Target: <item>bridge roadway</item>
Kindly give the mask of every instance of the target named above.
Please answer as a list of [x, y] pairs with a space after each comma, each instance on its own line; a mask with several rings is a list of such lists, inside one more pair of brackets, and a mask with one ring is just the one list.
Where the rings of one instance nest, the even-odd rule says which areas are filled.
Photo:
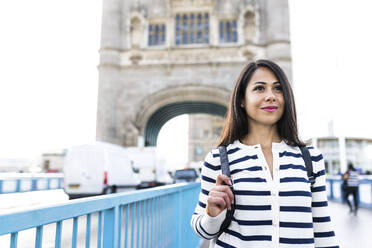
[[[329, 205], [331, 214], [331, 217], [335, 231], [336, 236], [339, 241], [340, 248], [372, 248], [372, 209], [360, 208], [357, 216], [351, 215], [349, 214], [349, 210], [348, 205], [329, 201]], [[209, 241], [204, 241], [200, 247], [201, 248], [208, 248]]]

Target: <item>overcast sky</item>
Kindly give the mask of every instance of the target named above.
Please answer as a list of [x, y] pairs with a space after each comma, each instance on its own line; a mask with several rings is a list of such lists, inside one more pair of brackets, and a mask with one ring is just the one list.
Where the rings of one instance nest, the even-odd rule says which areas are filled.
[[[95, 135], [98, 74], [100, 31], [102, 1], [77, 0], [14, 0], [0, 2], [0, 158], [27, 158], [37, 156], [42, 152], [94, 141]], [[328, 122], [333, 120], [335, 135], [366, 137], [372, 138], [372, 123], [371, 98], [372, 94], [370, 61], [372, 57], [371, 13], [372, 5], [369, 1], [357, 0], [351, 1], [341, 0], [290, 0], [291, 39], [293, 66], [293, 82], [298, 111], [300, 133], [303, 138], [328, 135]], [[178, 135], [177, 141], [186, 142], [187, 133], [179, 134], [178, 129], [173, 127], [172, 139]], [[188, 126], [185, 117], [180, 125]], [[162, 143], [167, 144], [166, 138]]]

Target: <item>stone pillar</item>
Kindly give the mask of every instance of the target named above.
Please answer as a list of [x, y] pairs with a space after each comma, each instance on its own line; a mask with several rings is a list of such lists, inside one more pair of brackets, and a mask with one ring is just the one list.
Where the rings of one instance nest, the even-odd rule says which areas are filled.
[[103, 3], [103, 11], [101, 37], [100, 59], [99, 70], [99, 86], [97, 116], [96, 139], [99, 141], [104, 141], [118, 144], [119, 142], [117, 135], [116, 118], [116, 114], [117, 88], [120, 81], [120, 57], [121, 31], [120, 27], [121, 15], [121, 0], [105, 0]]
[[219, 25], [217, 17], [214, 15], [210, 15], [210, 44], [213, 46], [218, 46], [219, 42]]
[[290, 45], [289, 26], [289, 17], [288, 0], [266, 0], [266, 15], [265, 13], [266, 20], [266, 43], [267, 45], [266, 50], [266, 54], [267, 58], [276, 62], [282, 67], [291, 82], [292, 76], [291, 53]]

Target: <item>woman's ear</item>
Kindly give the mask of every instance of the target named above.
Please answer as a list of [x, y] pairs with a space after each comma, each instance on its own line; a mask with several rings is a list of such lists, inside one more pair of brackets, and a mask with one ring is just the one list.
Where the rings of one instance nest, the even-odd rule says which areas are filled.
[[241, 102], [240, 107], [244, 108], [245, 106], [244, 100], [241, 100]]

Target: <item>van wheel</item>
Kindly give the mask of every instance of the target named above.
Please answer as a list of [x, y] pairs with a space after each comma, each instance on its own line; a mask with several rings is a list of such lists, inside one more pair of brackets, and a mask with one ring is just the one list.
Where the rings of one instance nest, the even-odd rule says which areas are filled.
[[117, 187], [118, 186], [114, 185], [111, 187], [112, 193], [117, 193]]
[[104, 196], [105, 195], [113, 193], [112, 191], [112, 187], [110, 186], [111, 187], [106, 187], [103, 192]]
[[103, 194], [106, 194], [104, 195], [109, 194], [115, 193], [117, 192], [117, 188], [116, 185], [114, 185], [112, 186], [106, 187], [104, 190]]

